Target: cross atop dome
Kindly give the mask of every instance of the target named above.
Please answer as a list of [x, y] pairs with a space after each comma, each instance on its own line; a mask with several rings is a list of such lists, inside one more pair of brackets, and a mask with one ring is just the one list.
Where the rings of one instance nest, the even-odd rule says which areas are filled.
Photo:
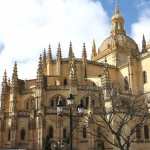
[[115, 0], [115, 12], [113, 13], [117, 14], [121, 14], [120, 13], [119, 0]]

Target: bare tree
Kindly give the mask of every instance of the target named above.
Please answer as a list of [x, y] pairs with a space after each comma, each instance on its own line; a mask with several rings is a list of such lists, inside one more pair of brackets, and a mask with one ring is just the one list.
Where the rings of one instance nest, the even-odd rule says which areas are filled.
[[[109, 99], [106, 100], [103, 107], [98, 110], [100, 111], [91, 110], [91, 113], [89, 119], [88, 117], [89, 121], [90, 122], [101, 128], [101, 132], [100, 135], [103, 140], [113, 146], [121, 150], [129, 150], [131, 146], [131, 143], [136, 140], [134, 139], [136, 138], [135, 134], [138, 128], [142, 128], [148, 119], [149, 116], [147, 107], [142, 96], [134, 96], [130, 94], [125, 94], [127, 95], [121, 95], [109, 96]], [[93, 136], [97, 136], [95, 133], [89, 130], [89, 133], [93, 135]]]

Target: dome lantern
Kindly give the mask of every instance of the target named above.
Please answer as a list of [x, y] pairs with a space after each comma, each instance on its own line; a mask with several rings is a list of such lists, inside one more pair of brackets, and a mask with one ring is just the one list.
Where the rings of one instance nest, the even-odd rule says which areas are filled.
[[114, 15], [112, 17], [112, 30], [111, 31], [112, 35], [121, 34], [119, 33], [125, 34], [124, 23], [125, 22], [123, 16], [121, 14], [119, 6], [119, 1], [117, 0], [115, 2], [115, 8]]

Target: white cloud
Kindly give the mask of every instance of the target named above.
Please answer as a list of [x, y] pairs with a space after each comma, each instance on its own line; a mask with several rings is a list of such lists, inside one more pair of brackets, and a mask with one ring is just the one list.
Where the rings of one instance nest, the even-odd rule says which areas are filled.
[[62, 47], [63, 55], [67, 57], [68, 51], [69, 41], [72, 40], [75, 53], [77, 57], [81, 56], [82, 47], [82, 43], [86, 42], [88, 53], [90, 57], [91, 49], [91, 43], [94, 37], [99, 46], [104, 37], [109, 33], [109, 19], [107, 15], [100, 2], [91, 0], [0, 0], [0, 17], [1, 21], [0, 26], [0, 39], [4, 44], [5, 48], [0, 55], [0, 65], [1, 63], [0, 72], [0, 78], [2, 78], [2, 73], [6, 67], [8, 71], [8, 75], [11, 76], [13, 63], [16, 59], [19, 62], [18, 67], [19, 73], [19, 77], [26, 78], [35, 77], [36, 73], [37, 63], [38, 63], [37, 59], [39, 55], [43, 48], [48, 46], [49, 42], [51, 44], [54, 56], [57, 48], [57, 44], [60, 40]]
[[140, 10], [138, 21], [132, 24], [131, 29], [132, 33], [131, 31], [131, 35], [139, 45], [139, 46], [141, 50], [142, 38], [143, 34], [145, 35], [147, 42], [150, 42], [150, 35], [149, 37], [150, 33], [150, 12], [149, 8], [150, 6], [150, 2], [144, 1], [139, 5], [138, 6]]

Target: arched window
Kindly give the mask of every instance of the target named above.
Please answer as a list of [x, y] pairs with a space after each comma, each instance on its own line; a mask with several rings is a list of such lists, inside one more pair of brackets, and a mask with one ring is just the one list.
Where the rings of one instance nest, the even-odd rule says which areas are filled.
[[67, 138], [67, 131], [65, 127], [63, 130], [63, 137], [64, 139]]
[[144, 135], [145, 139], [149, 139], [149, 128], [146, 124], [144, 127]]
[[23, 142], [25, 139], [26, 134], [25, 129], [21, 129], [20, 134], [20, 138]]
[[53, 127], [51, 125], [49, 128], [48, 135], [49, 133], [49, 138], [53, 138]]
[[12, 130], [8, 129], [8, 141], [12, 140], [11, 139], [11, 131]]
[[65, 87], [68, 83], [67, 84], [67, 79], [65, 77], [64, 81], [64, 85]]
[[143, 83], [147, 83], [147, 72], [145, 71], [143, 71]]
[[138, 125], [138, 127], [136, 127], [136, 138], [137, 140], [141, 139], [141, 129]]
[[83, 130], [83, 138], [86, 138], [87, 137], [86, 128], [84, 125]]
[[129, 89], [128, 76], [127, 78], [127, 75], [124, 79], [124, 87], [125, 91], [129, 90]]

